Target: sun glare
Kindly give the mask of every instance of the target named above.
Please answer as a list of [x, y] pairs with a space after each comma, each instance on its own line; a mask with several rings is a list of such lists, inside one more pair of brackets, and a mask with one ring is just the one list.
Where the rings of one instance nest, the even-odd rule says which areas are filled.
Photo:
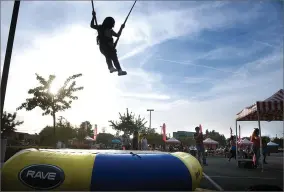
[[54, 95], [56, 95], [58, 92], [61, 86], [58, 82], [54, 81], [54, 83], [53, 81], [50, 87], [49, 92]]

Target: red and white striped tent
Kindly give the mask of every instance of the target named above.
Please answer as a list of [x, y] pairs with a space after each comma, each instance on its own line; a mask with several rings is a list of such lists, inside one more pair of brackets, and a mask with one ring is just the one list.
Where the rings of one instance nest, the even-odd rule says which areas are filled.
[[280, 89], [279, 91], [274, 94], [270, 97], [263, 101], [258, 101], [253, 105], [247, 107], [237, 114], [237, 116], [236, 120], [239, 121], [283, 121], [283, 110], [284, 90]]
[[[258, 121], [259, 129], [260, 133], [260, 137], [261, 138], [261, 134], [261, 130], [260, 121], [283, 121], [283, 115], [284, 109], [283, 111], [284, 106], [283, 102], [284, 98], [284, 90], [280, 88], [280, 90], [268, 98], [263, 101], [258, 101], [253, 105], [247, 107], [237, 114], [236, 123], [236, 135], [238, 134], [237, 131], [237, 122], [240, 121]], [[260, 150], [261, 159], [263, 158], [262, 149], [262, 139], [261, 139], [260, 139], [260, 145], [261, 145]], [[262, 172], [263, 170], [263, 162], [262, 164]], [[238, 154], [237, 156], [237, 163], [238, 161]], [[237, 152], [238, 150], [238, 144], [237, 146]]]

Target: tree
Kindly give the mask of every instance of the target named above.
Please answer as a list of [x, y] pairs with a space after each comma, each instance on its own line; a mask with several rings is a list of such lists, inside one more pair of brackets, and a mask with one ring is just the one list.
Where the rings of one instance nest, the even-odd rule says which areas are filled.
[[273, 142], [279, 145], [280, 148], [283, 148], [283, 138], [280, 138], [276, 137], [272, 139], [272, 143]]
[[270, 137], [268, 136], [263, 136], [261, 137], [263, 142], [264, 141], [267, 143], [271, 142], [270, 141]]
[[53, 129], [54, 131], [53, 127], [47, 126], [39, 133], [39, 136], [41, 145], [50, 146], [52, 146], [56, 141], [56, 139], [65, 143], [66, 145], [68, 142], [68, 140], [72, 139], [77, 136], [75, 135], [77, 134], [75, 129], [69, 124], [71, 123], [66, 120], [64, 120], [64, 122], [62, 117], [60, 117], [56, 126], [56, 134], [57, 136], [55, 140], [55, 137], [53, 137], [54, 134]]
[[2, 114], [1, 125], [1, 135], [2, 137], [6, 137], [10, 135], [12, 133], [16, 131], [16, 127], [24, 123], [22, 122], [24, 121], [18, 121], [16, 120], [17, 114], [16, 112], [12, 113], [14, 114], [8, 113], [6, 111]]
[[156, 133], [154, 128], [145, 128], [141, 130], [141, 134], [147, 134], [145, 135], [151, 134], [155, 134]]
[[113, 139], [114, 139], [114, 135], [113, 135], [109, 133], [99, 133], [96, 138], [96, 142], [99, 143], [106, 144], [104, 145], [109, 145], [111, 144]]
[[126, 109], [126, 113], [122, 115], [119, 112], [119, 121], [108, 121], [112, 124], [110, 125], [114, 130], [118, 131], [122, 131], [125, 133], [123, 134], [129, 135], [133, 134], [135, 131], [142, 132], [146, 130], [145, 124], [148, 122], [144, 122], [145, 118], [141, 119], [140, 114], [137, 118], [134, 116], [136, 115], [131, 112], [129, 114], [128, 109]]
[[179, 140], [184, 144], [182, 145], [192, 146], [190, 145], [195, 145], [195, 141], [193, 137], [185, 136], [187, 137], [180, 137]]
[[164, 143], [163, 139], [162, 138], [162, 134], [160, 134], [153, 132], [155, 133], [149, 132], [151, 133], [147, 133], [146, 137], [148, 142], [148, 144], [163, 145]]
[[209, 138], [210, 138], [218, 142], [219, 144], [219, 146], [225, 146], [227, 143], [227, 141], [224, 135], [219, 133], [220, 132], [216, 132], [215, 130], [210, 131], [206, 130], [206, 137]]
[[92, 126], [92, 125], [89, 121], [85, 121], [80, 124], [80, 129], [85, 130], [86, 133], [84, 134], [87, 136], [89, 136], [93, 138], [94, 136], [94, 132]]
[[47, 80], [37, 74], [36, 75], [36, 79], [39, 81], [40, 85], [34, 88], [28, 90], [28, 94], [34, 95], [30, 98], [26, 99], [26, 102], [22, 103], [20, 107], [17, 108], [17, 110], [25, 109], [28, 111], [30, 111], [37, 107], [41, 108], [44, 112], [43, 111], [42, 115], [51, 115], [53, 119], [54, 137], [56, 136], [55, 132], [56, 122], [56, 113], [60, 111], [64, 111], [67, 109], [71, 108], [72, 101], [79, 98], [73, 94], [78, 91], [83, 89], [83, 87], [76, 87], [76, 83], [75, 79], [83, 75], [81, 74], [76, 74], [71, 76], [66, 79], [62, 87], [55, 94], [50, 92], [50, 89], [54, 80], [57, 77], [51, 74]]

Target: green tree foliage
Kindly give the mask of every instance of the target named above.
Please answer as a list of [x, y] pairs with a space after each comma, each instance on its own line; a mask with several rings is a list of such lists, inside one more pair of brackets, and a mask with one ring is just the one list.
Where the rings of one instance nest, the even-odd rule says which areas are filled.
[[134, 116], [136, 115], [131, 112], [129, 114], [128, 109], [125, 111], [127, 112], [122, 115], [123, 114], [119, 113], [119, 121], [108, 121], [112, 124], [110, 125], [114, 130], [118, 131], [122, 131], [127, 135], [131, 135], [136, 131], [140, 132], [141, 133], [146, 131], [146, 129], [145, 125], [147, 122], [147, 121], [145, 122], [145, 118], [142, 119], [139, 114], [138, 118]]
[[92, 126], [92, 125], [89, 121], [85, 121], [80, 124], [80, 129], [85, 131], [82, 131], [86, 133], [85, 134], [86, 136], [90, 136], [92, 139], [94, 136], [94, 132]]
[[146, 135], [146, 137], [149, 145], [150, 144], [160, 145], [164, 144], [164, 141], [162, 139], [162, 134], [160, 134], [153, 132], [155, 133], [151, 132], [148, 132]]
[[206, 130], [206, 137], [209, 138], [210, 138], [218, 142], [219, 142], [219, 146], [225, 146], [227, 143], [227, 141], [224, 135], [219, 133], [220, 132], [216, 132], [215, 130], [210, 131]]
[[23, 122], [23, 121], [16, 121], [17, 113], [7, 113], [5, 110], [3, 114], [2, 113], [1, 124], [1, 135], [3, 138], [7, 137], [12, 133], [16, 131], [16, 127], [24, 123]]
[[270, 137], [268, 136], [262, 136], [262, 141], [265, 141], [266, 143], [270, 142]]
[[78, 127], [80, 128], [75, 128], [76, 132], [76, 138], [79, 140], [77, 141], [83, 142], [85, 139], [87, 135], [87, 131], [83, 128], [82, 128]]
[[114, 139], [114, 135], [113, 135], [109, 133], [99, 133], [96, 138], [96, 143], [101, 143], [105, 145], [111, 145], [112, 140]]
[[[68, 142], [68, 140], [75, 138], [77, 134], [75, 129], [70, 125], [70, 122], [69, 122], [61, 117], [60, 117], [56, 126], [56, 135], [57, 135], [56, 139], [65, 143], [66, 145]], [[54, 137], [53, 136], [54, 134], [53, 127], [47, 126], [39, 133], [40, 143], [41, 145], [46, 146], [53, 146], [56, 141]]]
[[151, 134], [155, 135], [156, 133], [154, 128], [145, 128], [147, 127], [143, 128], [140, 132], [142, 134], [147, 134], [145, 135]]
[[190, 145], [195, 145], [195, 142], [194, 137], [191, 137], [187, 136], [185, 137], [181, 137], [180, 136], [179, 141], [181, 141], [183, 145], [192, 146]]
[[272, 143], [273, 142], [279, 145], [280, 148], [283, 148], [283, 138], [280, 138], [276, 137], [272, 139]]
[[32, 95], [32, 97], [27, 99], [26, 98], [26, 102], [22, 103], [20, 107], [17, 108], [17, 110], [25, 109], [28, 111], [30, 111], [37, 107], [41, 108], [43, 111], [42, 115], [51, 115], [53, 118], [54, 137], [55, 136], [56, 118], [56, 113], [60, 111], [64, 111], [67, 109], [71, 108], [72, 101], [79, 98], [73, 94], [78, 91], [83, 89], [83, 87], [76, 87], [76, 83], [75, 79], [83, 75], [81, 74], [76, 74], [71, 76], [67, 78], [62, 86], [58, 91], [58, 93], [54, 94], [51, 93], [50, 90], [52, 83], [56, 77], [51, 74], [47, 80], [41, 76], [36, 73], [36, 78], [40, 85], [36, 87], [29, 90], [28, 93]]

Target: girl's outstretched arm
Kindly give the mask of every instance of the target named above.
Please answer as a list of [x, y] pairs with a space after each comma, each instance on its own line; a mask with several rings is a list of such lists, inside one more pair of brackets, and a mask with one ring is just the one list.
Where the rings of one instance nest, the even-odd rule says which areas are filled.
[[121, 33], [120, 30], [117, 34], [115, 31], [111, 30], [112, 32], [112, 36], [117, 37], [119, 37]]
[[126, 25], [122, 24], [120, 29], [118, 33], [116, 33], [116, 32], [112, 30], [112, 36], [119, 37], [121, 35], [122, 31], [125, 26]]
[[90, 23], [90, 27], [97, 30], [98, 28], [97, 24], [96, 26], [94, 22], [96, 15], [96, 13], [94, 12], [92, 13], [93, 15], [92, 19]]

